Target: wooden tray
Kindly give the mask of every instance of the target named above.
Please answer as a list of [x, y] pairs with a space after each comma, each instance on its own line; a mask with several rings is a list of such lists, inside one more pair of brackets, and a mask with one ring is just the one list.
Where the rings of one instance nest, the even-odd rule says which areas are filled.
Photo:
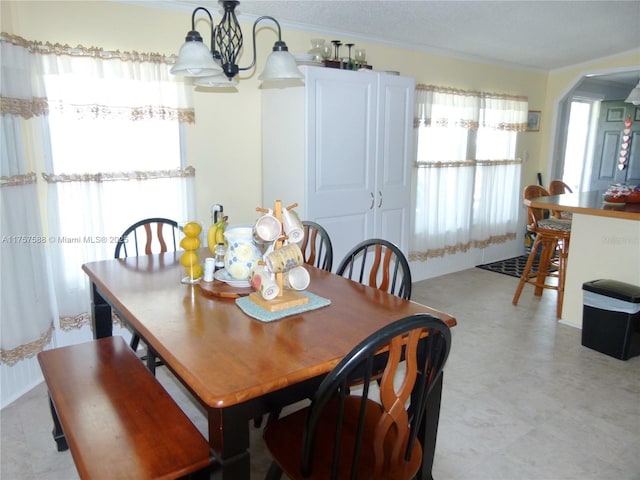
[[248, 295], [254, 291], [251, 287], [235, 287], [220, 281], [215, 280], [212, 282], [201, 281], [199, 284], [202, 291], [206, 296], [212, 296], [226, 298], [237, 298]]
[[285, 290], [282, 294], [271, 300], [265, 300], [259, 292], [253, 292], [249, 297], [251, 301], [252, 301], [266, 310], [272, 312], [278, 311], [300, 305], [308, 304], [309, 298], [295, 291]]

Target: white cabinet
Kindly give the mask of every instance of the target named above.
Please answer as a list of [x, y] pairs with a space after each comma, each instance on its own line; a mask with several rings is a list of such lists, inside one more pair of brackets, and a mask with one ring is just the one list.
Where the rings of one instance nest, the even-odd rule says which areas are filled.
[[279, 198], [285, 206], [295, 202], [299, 204], [297, 211], [301, 218], [318, 222], [327, 229], [334, 247], [334, 270], [348, 250], [364, 239], [378, 237], [394, 242], [406, 253], [411, 215], [411, 162], [413, 150], [413, 111], [414, 79], [373, 72], [357, 72], [318, 67], [300, 67], [305, 74], [304, 86], [284, 88], [264, 88], [262, 94], [263, 131], [262, 135], [263, 203], [266, 207]]

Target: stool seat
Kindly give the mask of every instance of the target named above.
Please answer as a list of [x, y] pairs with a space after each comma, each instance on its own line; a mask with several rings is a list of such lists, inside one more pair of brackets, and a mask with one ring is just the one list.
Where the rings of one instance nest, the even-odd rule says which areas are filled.
[[[545, 218], [545, 210], [533, 207], [528, 207], [528, 215], [529, 223], [526, 229], [533, 234], [535, 238], [527, 261], [512, 301], [516, 306], [525, 284], [535, 285], [534, 295], [541, 296], [544, 289], [552, 289], [558, 291], [557, 306], [557, 318], [561, 318], [566, 274], [566, 269], [571, 229], [571, 220], [553, 217]], [[550, 195], [545, 189], [537, 185], [531, 185], [525, 188], [523, 195], [526, 200]], [[547, 277], [557, 277], [557, 283], [553, 284], [547, 283]], [[537, 269], [534, 268], [534, 262], [539, 251], [539, 261]]]
[[538, 221], [538, 226], [537, 231], [542, 230], [547, 230], [559, 232], [571, 232], [571, 220], [565, 219], [550, 218]]

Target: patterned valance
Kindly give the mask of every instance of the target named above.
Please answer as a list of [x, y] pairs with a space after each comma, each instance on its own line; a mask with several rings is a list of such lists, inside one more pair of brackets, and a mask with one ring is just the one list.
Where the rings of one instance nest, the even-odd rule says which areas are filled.
[[30, 52], [45, 55], [53, 55], [79, 57], [89, 57], [109, 60], [116, 59], [127, 62], [164, 63], [168, 65], [174, 64], [177, 58], [174, 54], [170, 55], [166, 55], [158, 53], [129, 52], [111, 51], [96, 47], [85, 47], [81, 45], [74, 47], [64, 44], [27, 40], [21, 37], [3, 32], [0, 35], [0, 41], [24, 48]]
[[51, 105], [51, 109], [59, 113], [71, 113], [76, 119], [101, 119], [114, 118], [124, 120], [137, 121], [155, 119], [177, 121], [181, 123], [195, 123], [195, 111], [191, 108], [174, 108], [166, 106], [156, 106], [150, 105], [131, 107], [115, 106], [92, 104], [66, 104], [58, 100]]
[[0, 176], [0, 188], [10, 187], [33, 184], [37, 182], [37, 177], [35, 172], [29, 172], [31, 173], [9, 176]]
[[48, 184], [63, 182], [95, 182], [118, 181], [141, 180], [147, 180], [165, 178], [195, 177], [195, 168], [191, 166], [182, 169], [147, 171], [113, 172], [104, 172], [89, 174], [54, 174], [42, 173], [43, 178]]
[[49, 110], [49, 106], [46, 98], [31, 98], [27, 99], [15, 98], [8, 98], [0, 95], [0, 114], [5, 115], [13, 115], [28, 119], [48, 114]]
[[0, 42], [3, 71], [3, 86], [0, 101], [0, 114], [20, 116], [25, 119], [47, 115], [53, 112], [71, 115], [78, 119], [95, 118], [117, 118], [135, 121], [151, 119], [195, 123], [195, 112], [193, 107], [192, 88], [170, 74], [169, 67], [176, 62], [176, 56], [153, 53], [111, 51], [96, 47], [72, 46], [55, 43], [28, 40], [15, 35], [0, 33]]
[[417, 168], [459, 168], [466, 167], [487, 166], [514, 165], [518, 165], [522, 164], [522, 159], [518, 158], [518, 159], [473, 160], [457, 161], [438, 161], [430, 162], [418, 161], [413, 164]]
[[414, 128], [421, 126], [454, 127], [462, 128], [474, 131], [481, 127], [505, 131], [526, 131], [528, 106], [528, 98], [524, 96], [478, 91], [470, 91], [446, 87], [418, 84], [415, 89]]

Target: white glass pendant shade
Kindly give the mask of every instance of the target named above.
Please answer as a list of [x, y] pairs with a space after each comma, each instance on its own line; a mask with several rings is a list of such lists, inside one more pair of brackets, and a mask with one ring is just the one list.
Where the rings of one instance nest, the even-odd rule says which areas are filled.
[[273, 51], [268, 58], [264, 69], [258, 78], [263, 81], [281, 80], [288, 79], [303, 79], [304, 77], [298, 68], [294, 57], [287, 51]]
[[238, 81], [235, 77], [230, 80], [225, 74], [218, 74], [220, 75], [215, 75], [203, 77], [198, 77], [194, 82], [195, 86], [210, 87], [234, 87], [238, 85]]
[[640, 82], [638, 82], [638, 85], [632, 90], [631, 91], [628, 97], [626, 98], [625, 102], [630, 103], [634, 105], [640, 105]]
[[177, 61], [170, 70], [171, 74], [192, 77], [212, 76], [222, 73], [222, 68], [214, 61], [211, 53], [204, 43], [199, 41], [186, 41], [180, 49]]

